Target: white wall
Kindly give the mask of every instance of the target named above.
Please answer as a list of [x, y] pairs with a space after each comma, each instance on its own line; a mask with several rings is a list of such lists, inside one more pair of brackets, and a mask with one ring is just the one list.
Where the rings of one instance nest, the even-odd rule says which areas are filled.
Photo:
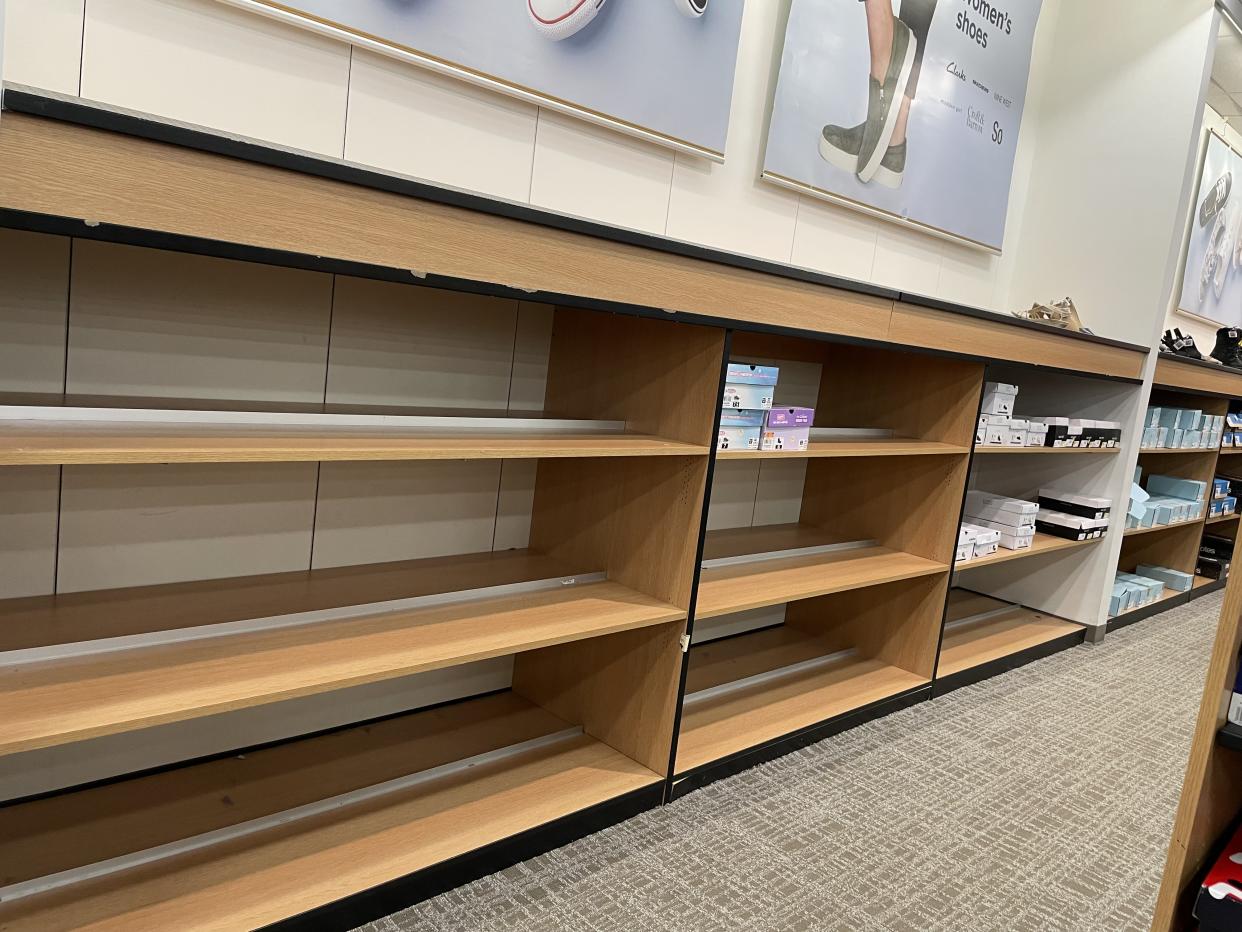
[[[1181, 230], [1178, 271], [1170, 298], [1165, 328], [1170, 329], [1176, 328], [1193, 337], [1201, 353], [1206, 357], [1215, 344], [1215, 334], [1220, 325], [1206, 319], [1182, 313], [1176, 309], [1183, 282], [1180, 260], [1185, 255], [1188, 239], [1190, 235], [1194, 202], [1190, 210], [1186, 211]], [[1206, 148], [1209, 130], [1215, 130], [1239, 151], [1242, 151], [1242, 135], [1232, 127], [1211, 107], [1204, 106], [1201, 132], [1194, 163], [1196, 173], [1202, 163], [1203, 153]]]
[[1191, 156], [1213, 32], [1213, 0], [1136, 4], [1128, 0], [1061, 3], [1053, 38], [1055, 62], [1041, 70], [1036, 107], [1030, 124], [1036, 142], [1028, 189], [1007, 237], [1006, 304], [1016, 307], [1072, 295], [1087, 325], [1098, 333], [1151, 345], [1167, 311], [1170, 260], [1182, 221], [1183, 184]]
[[[8, 0], [8, 36], [4, 78], [362, 163], [537, 206], [904, 290], [989, 308], [1006, 306], [999, 292], [1001, 261], [994, 256], [907, 230], [762, 183], [757, 178], [768, 105], [779, 59], [786, 0], [746, 3], [725, 165], [717, 165], [636, 140], [207, 0]], [[1035, 53], [1047, 61], [1059, 0], [1046, 0]], [[1024, 192], [1034, 136], [1027, 126], [1020, 141], [1014, 190]]]

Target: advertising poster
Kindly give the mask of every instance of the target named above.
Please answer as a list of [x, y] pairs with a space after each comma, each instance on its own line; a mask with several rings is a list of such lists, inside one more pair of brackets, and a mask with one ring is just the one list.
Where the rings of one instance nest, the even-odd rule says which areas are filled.
[[1179, 310], [1214, 321], [1223, 326], [1242, 326], [1242, 192], [1237, 188], [1242, 181], [1242, 158], [1217, 135], [1209, 134], [1198, 190], [1192, 213], [1181, 295], [1178, 304]]
[[907, 221], [997, 252], [1002, 244], [1012, 175], [1041, 0], [792, 0], [768, 135], [763, 174], [770, 181], [889, 218]]
[[223, 0], [235, 5], [303, 19], [302, 25], [331, 27], [415, 57], [428, 67], [566, 112], [718, 160], [723, 159], [744, 0], [407, 0]]

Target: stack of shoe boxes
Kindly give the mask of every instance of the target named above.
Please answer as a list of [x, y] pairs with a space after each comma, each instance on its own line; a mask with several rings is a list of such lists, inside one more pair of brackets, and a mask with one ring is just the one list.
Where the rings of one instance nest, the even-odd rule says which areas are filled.
[[1165, 586], [1163, 580], [1133, 573], [1117, 572], [1110, 603], [1109, 616], [1113, 617], [1156, 601], [1163, 596]]
[[996, 542], [1001, 547], [1011, 550], [1019, 550], [1031, 547], [1035, 531], [1036, 516], [1038, 509], [1035, 503], [1020, 499], [1006, 497], [983, 491], [971, 491], [967, 493], [962, 528], [974, 531], [976, 536], [983, 532], [989, 539], [994, 535], [998, 535]]
[[1148, 511], [1154, 512], [1150, 526], [1159, 526], [1199, 520], [1203, 517], [1208, 486], [1207, 482], [1161, 475], [1150, 475], [1146, 483], [1146, 489], [1150, 496], [1146, 503]]
[[1145, 449], [1211, 449], [1221, 446], [1226, 420], [1225, 416], [1206, 414], [1200, 410], [1153, 406], [1148, 408], [1141, 447]]
[[1222, 434], [1221, 446], [1225, 448], [1242, 447], [1242, 413], [1230, 413], [1225, 416], [1224, 432]]
[[993, 555], [997, 552], [1001, 538], [1000, 532], [985, 526], [963, 522], [959, 527], [957, 548], [955, 558], [955, 562], [959, 564], [970, 560]]
[[717, 450], [759, 451], [766, 416], [771, 408], [779, 374], [778, 367], [750, 365], [743, 363], [730, 362], [727, 369]]
[[1040, 488], [1037, 500], [1038, 510], [1035, 528], [1040, 532], [1076, 541], [1090, 540], [1102, 537], [1107, 531], [1112, 503], [1111, 499], [1086, 495], [1054, 488]]
[[1231, 515], [1236, 512], [1237, 500], [1236, 495], [1232, 494], [1231, 479], [1218, 477], [1213, 480], [1212, 487], [1212, 496], [1208, 504], [1208, 518], [1216, 518]]
[[976, 445], [1020, 447], [1118, 447], [1121, 439], [1121, 422], [1051, 416], [1015, 415], [1015, 409], [1020, 387], [1008, 383], [986, 382], [976, 437]]

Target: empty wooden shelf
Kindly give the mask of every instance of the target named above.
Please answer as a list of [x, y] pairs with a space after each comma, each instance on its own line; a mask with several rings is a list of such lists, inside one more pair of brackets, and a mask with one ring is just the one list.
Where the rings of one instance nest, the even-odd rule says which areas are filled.
[[937, 674], [938, 678], [945, 678], [1055, 642], [1081, 640], [1085, 630], [1082, 626], [1053, 616], [976, 593], [951, 590], [945, 629]]
[[[317, 427], [307, 423], [236, 423], [176, 420], [158, 422], [93, 420], [35, 419], [0, 420], [0, 465], [31, 465], [258, 462], [530, 458], [707, 455], [708, 447], [644, 434], [579, 426], [571, 429], [492, 427], [379, 427], [335, 426], [329, 421]], [[449, 418], [454, 422], [470, 421], [465, 418]]]
[[367, 616], [362, 605], [358, 616], [181, 642], [0, 667], [0, 753], [11, 753], [242, 708], [683, 619], [686, 612], [613, 581], [600, 581]]
[[[847, 651], [834, 655], [823, 641], [786, 625], [692, 647], [690, 652], [685, 704], [677, 753], [676, 772], [681, 773], [926, 684], [930, 680], [880, 660]], [[710, 693], [696, 700], [695, 694], [765, 674], [774, 675], [759, 682], [739, 683], [739, 689]]]
[[1098, 543], [1102, 538], [1080, 541], [1076, 541], [1038, 532], [1034, 536], [1031, 547], [1020, 550], [1009, 550], [1001, 548], [991, 555], [954, 564], [954, 570], [964, 571], [979, 567], [1061, 551], [1082, 547]]
[[895, 437], [871, 439], [812, 440], [805, 451], [721, 451], [717, 453], [717, 459], [809, 458], [938, 455], [961, 455], [969, 453], [969, 447], [944, 442]]
[[1219, 451], [1215, 448], [1143, 448], [1139, 451], [1142, 455], [1157, 454], [1214, 454], [1228, 451]]
[[800, 524], [709, 532], [704, 549], [705, 561], [747, 554], [778, 553], [776, 557], [718, 566], [705, 566], [701, 573], [696, 618], [705, 618], [947, 571], [948, 565], [870, 543], [826, 552], [779, 555], [779, 551], [840, 544], [840, 539]]
[[[32, 801], [0, 810], [0, 925], [7, 929], [93, 928], [135, 930], [260, 927], [412, 873], [596, 805], [661, 783], [659, 775], [510, 691], [256, 751]], [[62, 873], [91, 867], [98, 876], [81, 880]], [[145, 854], [149, 863], [126, 861]]]
[[1237, 520], [1239, 516], [1236, 512], [1234, 514], [1210, 517], [1205, 520], [1205, 523], [1209, 525], [1217, 524]]

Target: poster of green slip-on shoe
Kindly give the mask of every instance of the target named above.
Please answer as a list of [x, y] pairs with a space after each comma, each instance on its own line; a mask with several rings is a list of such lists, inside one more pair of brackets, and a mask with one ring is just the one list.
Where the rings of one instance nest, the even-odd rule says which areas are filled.
[[1191, 222], [1178, 309], [1229, 327], [1242, 325], [1242, 188], [1242, 157], [1217, 135], [1211, 132], [1208, 137]]
[[1001, 250], [1013, 168], [1029, 76], [1031, 52], [1042, 0], [792, 0], [763, 162], [764, 179], [843, 204], [920, 225], [988, 249]]
[[640, 135], [645, 139], [721, 160], [725, 147], [744, 0], [219, 0], [280, 17], [301, 26], [351, 40], [496, 91]]

